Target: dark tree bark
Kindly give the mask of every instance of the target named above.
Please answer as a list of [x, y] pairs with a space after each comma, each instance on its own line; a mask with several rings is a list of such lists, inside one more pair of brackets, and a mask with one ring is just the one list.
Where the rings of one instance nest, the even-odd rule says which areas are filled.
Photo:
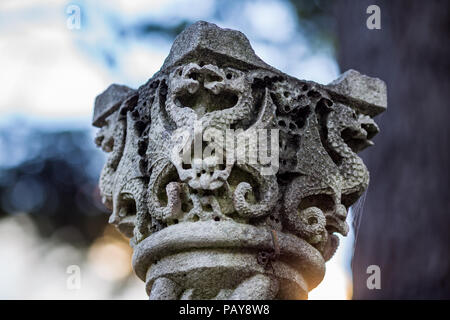
[[[376, 146], [365, 151], [361, 154], [371, 173], [371, 180], [364, 208], [353, 260], [354, 299], [411, 299], [450, 298], [450, 251], [449, 138], [450, 116], [449, 77], [450, 1], [391, 1], [365, 0], [359, 1], [341, 0], [332, 4], [338, 39], [338, 61], [342, 71], [352, 68], [365, 74], [383, 79], [388, 85], [388, 111], [377, 118], [381, 132], [375, 139]], [[367, 7], [376, 3], [381, 9], [381, 30], [370, 30], [366, 27]], [[381, 290], [369, 290], [366, 285], [368, 265], [379, 265], [381, 269]]]

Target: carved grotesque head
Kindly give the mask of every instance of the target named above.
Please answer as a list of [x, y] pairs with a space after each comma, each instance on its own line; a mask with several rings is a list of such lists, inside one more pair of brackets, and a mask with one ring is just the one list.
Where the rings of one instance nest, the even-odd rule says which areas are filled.
[[[338, 244], [335, 232], [346, 235], [348, 227], [345, 221], [348, 209], [367, 188], [369, 177], [367, 169], [355, 153], [372, 144], [370, 140], [379, 130], [371, 118], [385, 109], [385, 86], [380, 80], [367, 77], [351, 70], [328, 86], [293, 78], [267, 65], [256, 56], [244, 34], [199, 21], [178, 36], [161, 70], [137, 90], [113, 85], [97, 98], [93, 124], [101, 128], [95, 142], [110, 154], [101, 175], [100, 187], [104, 202], [113, 211], [110, 221], [129, 237], [135, 249], [134, 265], [138, 275], [146, 281], [149, 293], [157, 296], [159, 282], [183, 284], [172, 291], [173, 297], [236, 297], [241, 284], [255, 276], [267, 276], [278, 284], [271, 297], [304, 297], [323, 277], [323, 262], [332, 256]], [[195, 258], [191, 273], [179, 269], [168, 271], [167, 266]], [[234, 266], [227, 253], [239, 258], [242, 267]], [[219, 279], [220, 270], [228, 270], [232, 279]], [[213, 284], [202, 278], [209, 276], [216, 280]], [[302, 261], [301, 266], [293, 265], [292, 261]], [[185, 279], [180, 274], [193, 274]]]

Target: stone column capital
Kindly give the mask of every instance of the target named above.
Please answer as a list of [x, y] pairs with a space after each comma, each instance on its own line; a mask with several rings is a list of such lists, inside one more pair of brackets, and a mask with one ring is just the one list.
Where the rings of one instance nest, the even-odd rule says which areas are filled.
[[104, 204], [112, 210], [110, 222], [131, 239], [130, 243], [134, 249], [133, 266], [138, 277], [145, 281], [149, 299], [306, 299], [309, 291], [320, 283], [325, 273], [325, 262], [332, 257], [339, 243], [336, 233], [348, 234], [347, 211], [366, 189], [369, 182], [369, 172], [356, 153], [373, 144], [371, 140], [379, 129], [372, 118], [387, 109], [386, 86], [383, 81], [349, 70], [327, 86], [294, 78], [266, 64], [255, 53], [245, 35], [238, 31], [220, 28], [213, 24], [201, 21], [186, 28], [176, 39], [161, 69], [146, 83], [136, 90], [114, 84], [96, 98], [93, 125], [100, 128], [95, 141], [109, 155], [101, 174], [100, 188]]

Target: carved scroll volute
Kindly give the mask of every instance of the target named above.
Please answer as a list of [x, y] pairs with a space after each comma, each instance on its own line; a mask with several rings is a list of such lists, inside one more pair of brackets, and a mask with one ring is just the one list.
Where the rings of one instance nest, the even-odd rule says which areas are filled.
[[370, 140], [379, 130], [372, 118], [386, 108], [386, 87], [381, 80], [368, 77], [351, 70], [327, 86], [293, 78], [269, 66], [256, 56], [248, 41], [242, 33], [200, 21], [190, 26], [178, 36], [161, 70], [137, 90], [114, 84], [96, 99], [94, 125], [101, 128], [95, 142], [109, 155], [100, 178], [100, 188], [105, 204], [113, 211], [109, 221], [130, 238], [134, 249], [133, 266], [138, 277], [145, 281], [150, 299], [305, 299], [309, 291], [321, 282], [325, 271], [325, 261], [331, 258], [338, 245], [337, 233], [348, 234], [347, 211], [366, 189], [369, 182], [368, 170], [356, 153], [373, 144]]

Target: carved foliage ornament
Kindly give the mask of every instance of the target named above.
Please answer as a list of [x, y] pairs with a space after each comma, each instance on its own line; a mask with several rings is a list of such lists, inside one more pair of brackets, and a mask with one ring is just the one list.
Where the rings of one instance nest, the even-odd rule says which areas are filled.
[[[134, 249], [133, 264], [136, 273], [145, 283], [150, 299], [306, 299], [308, 292], [318, 285], [324, 276], [326, 262], [334, 253], [338, 245], [337, 233], [347, 235], [346, 215], [349, 208], [368, 187], [369, 174], [363, 162], [356, 154], [369, 145], [378, 128], [372, 118], [386, 109], [386, 86], [381, 80], [364, 76], [351, 69], [326, 87], [313, 82], [295, 79], [269, 66], [256, 56], [247, 39], [242, 33], [204, 22], [197, 22], [186, 29], [177, 37], [163, 66], [148, 82], [136, 90], [114, 84], [96, 98], [93, 124], [100, 128], [95, 141], [109, 155], [101, 174], [100, 189], [104, 204], [113, 211], [109, 220], [130, 239]], [[253, 159], [238, 157], [269, 144], [272, 170], [267, 172], [267, 163], [262, 163], [260, 154]], [[206, 132], [213, 129], [227, 139], [208, 139]], [[211, 144], [219, 151], [204, 154]]]

